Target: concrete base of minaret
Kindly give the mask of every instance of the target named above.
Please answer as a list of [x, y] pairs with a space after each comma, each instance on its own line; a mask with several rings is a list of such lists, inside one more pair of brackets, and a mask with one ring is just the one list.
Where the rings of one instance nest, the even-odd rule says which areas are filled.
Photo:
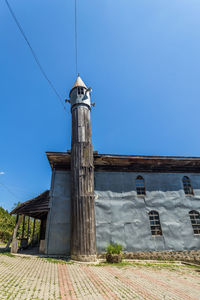
[[71, 255], [71, 259], [75, 261], [84, 262], [96, 262], [97, 260], [97, 256], [95, 255]]

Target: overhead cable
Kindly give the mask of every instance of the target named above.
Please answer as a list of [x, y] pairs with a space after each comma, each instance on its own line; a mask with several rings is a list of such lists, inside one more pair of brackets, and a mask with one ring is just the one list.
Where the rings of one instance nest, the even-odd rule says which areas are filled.
[[18, 196], [11, 191], [9, 187], [8, 189], [8, 186], [0, 182], [0, 186], [1, 185], [11, 194], [17, 199], [20, 200]]
[[75, 1], [75, 63], [76, 77], [78, 73], [78, 40], [77, 25], [77, 0], [73, 0]]
[[44, 77], [47, 81], [54, 92], [59, 100], [64, 109], [65, 111], [66, 109], [64, 102], [62, 98], [59, 94], [51, 81], [48, 77], [38, 58], [29, 41], [22, 27], [17, 19], [15, 14], [8, 1], [9, 0], [5, 0], [5, 2], [10, 12], [10, 13], [14, 20], [23, 37], [27, 44], [31, 52], [33, 57], [41, 72]]

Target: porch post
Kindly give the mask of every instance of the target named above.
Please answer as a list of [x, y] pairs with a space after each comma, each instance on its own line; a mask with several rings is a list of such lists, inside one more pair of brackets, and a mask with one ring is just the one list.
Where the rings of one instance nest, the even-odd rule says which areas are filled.
[[25, 225], [25, 215], [23, 215], [23, 221], [22, 234], [22, 239], [24, 239], [24, 235]]
[[18, 216], [17, 214], [16, 224], [13, 232], [12, 243], [11, 249], [11, 253], [17, 253], [18, 249], [17, 233], [18, 229], [23, 217], [23, 215]]

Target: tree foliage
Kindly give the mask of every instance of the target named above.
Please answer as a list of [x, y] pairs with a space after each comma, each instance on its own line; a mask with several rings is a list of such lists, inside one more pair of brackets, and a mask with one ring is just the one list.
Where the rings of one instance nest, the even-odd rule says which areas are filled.
[[[9, 212], [1, 207], [0, 208], [0, 241], [7, 243], [8, 241], [12, 236], [13, 232], [16, 222], [16, 216], [12, 216], [8, 213]], [[30, 218], [29, 225], [29, 241], [31, 240], [33, 233], [33, 220], [34, 219]], [[36, 220], [35, 227], [35, 237], [39, 235], [40, 227], [40, 221], [38, 220]], [[26, 217], [25, 225], [24, 229], [24, 237], [28, 237], [28, 217]], [[19, 227], [17, 235], [18, 239], [21, 239], [22, 237], [22, 230], [23, 224], [21, 223]]]
[[12, 235], [16, 220], [16, 218], [15, 216], [11, 216], [8, 212], [1, 207], [0, 208], [0, 241], [7, 242], [10, 238]]

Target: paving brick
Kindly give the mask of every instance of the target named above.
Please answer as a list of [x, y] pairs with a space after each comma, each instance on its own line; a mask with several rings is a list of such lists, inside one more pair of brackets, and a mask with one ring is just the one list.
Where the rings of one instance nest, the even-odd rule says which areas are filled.
[[14, 256], [0, 255], [0, 300], [8, 299], [19, 300], [74, 300], [78, 299], [87, 300], [136, 299], [141, 300], [199, 300], [200, 286], [200, 271], [184, 266], [168, 265], [170, 266], [135, 264], [118, 267], [110, 265], [100, 266], [77, 264], [63, 264], [51, 261], [44, 258], [39, 258], [35, 256]]

